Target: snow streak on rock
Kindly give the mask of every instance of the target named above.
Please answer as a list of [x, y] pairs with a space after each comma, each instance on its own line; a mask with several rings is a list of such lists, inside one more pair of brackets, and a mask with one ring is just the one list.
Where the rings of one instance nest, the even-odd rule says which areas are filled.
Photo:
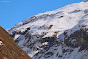
[[4, 42], [0, 41], [0, 45], [4, 44], [2, 43]]

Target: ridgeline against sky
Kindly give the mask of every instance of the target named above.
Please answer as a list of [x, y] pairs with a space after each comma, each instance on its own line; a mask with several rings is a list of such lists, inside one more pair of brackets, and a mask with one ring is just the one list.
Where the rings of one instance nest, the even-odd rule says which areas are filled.
[[27, 1], [23, 0], [9, 0], [9, 2], [0, 2], [0, 18], [1, 22], [0, 20], [0, 26], [1, 26], [6, 29], [13, 27], [14, 25], [20, 22], [26, 18], [30, 17], [39, 13], [47, 12], [48, 11], [52, 11], [59, 8], [63, 7], [69, 4], [82, 2], [84, 0], [25, 0]]

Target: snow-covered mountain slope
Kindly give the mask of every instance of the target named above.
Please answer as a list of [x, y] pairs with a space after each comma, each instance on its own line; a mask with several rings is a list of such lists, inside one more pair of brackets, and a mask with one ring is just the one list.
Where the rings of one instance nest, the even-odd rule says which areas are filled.
[[17, 44], [25, 51], [26, 51], [26, 53], [34, 59], [88, 59], [88, 49], [87, 51], [88, 45], [88, 30], [87, 32], [88, 28], [88, 2], [79, 2], [81, 3], [77, 3], [71, 4], [56, 10], [43, 13], [38, 14], [34, 16], [28, 18], [17, 24], [12, 28], [7, 30], [9, 33], [14, 39]]

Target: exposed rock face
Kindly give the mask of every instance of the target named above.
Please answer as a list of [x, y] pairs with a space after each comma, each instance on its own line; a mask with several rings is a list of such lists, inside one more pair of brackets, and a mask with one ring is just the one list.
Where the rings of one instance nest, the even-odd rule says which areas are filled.
[[10, 37], [10, 36], [1, 26], [0, 29], [0, 59], [31, 59], [19, 46], [15, 43], [12, 37]]
[[84, 28], [80, 28], [82, 29], [76, 31], [69, 36], [68, 35], [65, 31], [66, 34], [65, 35], [64, 43], [68, 46], [74, 48], [80, 47], [79, 51], [81, 51], [87, 49], [88, 49], [88, 29]]

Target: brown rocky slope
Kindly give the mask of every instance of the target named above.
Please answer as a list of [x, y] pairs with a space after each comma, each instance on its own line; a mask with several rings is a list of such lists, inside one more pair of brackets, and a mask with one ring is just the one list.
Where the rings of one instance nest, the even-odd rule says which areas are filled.
[[0, 59], [31, 59], [19, 46], [15, 43], [12, 37], [10, 37], [10, 36], [1, 26], [0, 29]]

